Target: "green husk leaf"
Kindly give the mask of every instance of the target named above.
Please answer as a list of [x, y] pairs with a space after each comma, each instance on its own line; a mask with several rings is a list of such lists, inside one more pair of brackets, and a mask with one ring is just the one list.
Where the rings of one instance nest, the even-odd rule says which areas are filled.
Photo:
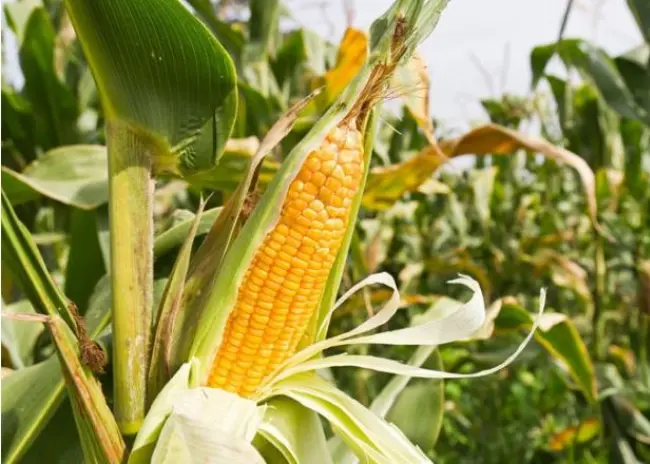
[[[376, 314], [357, 327], [345, 333], [316, 343], [298, 352], [281, 365], [272, 376], [265, 380], [258, 393], [259, 398], [273, 396], [275, 384], [293, 376], [316, 370], [342, 366], [366, 368], [376, 371], [427, 379], [464, 378], [475, 378], [492, 374], [513, 362], [532, 338], [540, 318], [535, 319], [530, 332], [521, 344], [505, 361], [494, 367], [468, 374], [459, 374], [413, 366], [389, 359], [375, 356], [339, 354], [320, 359], [314, 357], [323, 351], [333, 347], [363, 344], [434, 346], [468, 338], [475, 334], [481, 334], [481, 329], [486, 321], [484, 302], [478, 283], [465, 275], [449, 283], [463, 284], [474, 292], [468, 303], [453, 307], [441, 317], [423, 322], [411, 327], [367, 335], [372, 331], [389, 321], [396, 313], [400, 305], [400, 299], [395, 282], [389, 274], [383, 273], [372, 275], [352, 287], [330, 311], [326, 319], [354, 293], [368, 285], [379, 283], [389, 287], [392, 291], [390, 299]], [[541, 291], [539, 312], [541, 316], [545, 303], [545, 290]]]
[[152, 405], [135, 440], [132, 453], [128, 460], [128, 464], [194, 462], [237, 463], [262, 463], [260, 456], [252, 446], [251, 442], [259, 426], [264, 409], [258, 408], [255, 403], [223, 390], [207, 388], [198, 388], [194, 380], [198, 362], [194, 360], [181, 366], [172, 379], [165, 386]]
[[151, 403], [173, 374], [170, 364], [171, 363], [174, 328], [179, 319], [182, 321], [185, 317], [184, 313], [187, 308], [181, 306], [182, 299], [185, 288], [185, 283], [189, 267], [193, 242], [198, 229], [206, 202], [202, 200], [190, 229], [180, 250], [170, 275], [162, 298], [159, 304], [155, 333], [152, 350], [150, 367], [148, 374], [148, 398]]
[[186, 363], [178, 369], [169, 382], [167, 382], [155, 399], [152, 404], [135, 439], [131, 453], [128, 460], [128, 464], [149, 464], [158, 438], [166, 420], [172, 411], [173, 405], [177, 398], [191, 387], [190, 381], [192, 364]]
[[283, 395], [318, 413], [329, 421], [335, 431], [363, 462], [394, 463], [430, 463], [429, 459], [416, 447], [396, 428], [326, 381], [314, 375], [308, 374], [294, 376], [277, 385], [276, 395]]
[[332, 459], [327, 448], [324, 430], [318, 417], [315, 413], [296, 402], [286, 397], [277, 397], [266, 403], [267, 407], [264, 419], [259, 429], [259, 434], [265, 438], [283, 456], [287, 463], [292, 464], [310, 463], [317, 464], [332, 464]]
[[161, 431], [159, 439], [152, 456], [151, 464], [174, 464], [182, 462], [212, 462], [216, 464], [261, 464], [265, 462], [251, 443], [261, 420], [261, 412], [253, 402], [223, 390], [210, 388], [196, 388], [184, 391], [175, 401], [170, 415]]

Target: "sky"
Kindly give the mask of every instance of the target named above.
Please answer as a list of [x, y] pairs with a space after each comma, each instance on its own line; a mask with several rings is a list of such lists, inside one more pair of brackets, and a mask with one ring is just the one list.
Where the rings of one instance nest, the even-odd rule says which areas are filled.
[[[427, 62], [431, 79], [431, 105], [434, 116], [449, 128], [463, 129], [474, 123], [487, 119], [479, 103], [480, 98], [499, 96], [504, 93], [525, 94], [529, 92], [531, 76], [529, 64], [529, 53], [534, 46], [556, 41], [567, 0], [451, 0], [434, 32], [420, 47], [420, 52]], [[565, 33], [565, 38], [583, 38], [594, 42], [611, 54], [620, 54], [641, 43], [641, 36], [624, 0], [575, 0]], [[353, 26], [367, 30], [374, 19], [387, 9], [392, 0], [287, 0], [287, 5], [301, 24], [319, 32], [323, 36], [335, 42], [340, 41], [346, 26], [346, 4], [354, 10]]]
[[[479, 102], [480, 98], [497, 97], [505, 93], [524, 95], [529, 92], [531, 76], [528, 56], [534, 46], [556, 41], [567, 0], [451, 0], [434, 32], [420, 47], [420, 52], [428, 64], [431, 81], [431, 107], [433, 115], [447, 130], [464, 130], [476, 123], [487, 120]], [[626, 5], [626, 0], [575, 0], [564, 37], [589, 39], [613, 55], [622, 53], [641, 43], [641, 35]], [[353, 12], [352, 26], [367, 30], [374, 19], [387, 9], [393, 0], [284, 0], [300, 26], [308, 27], [335, 43], [339, 42], [348, 23], [346, 9]], [[10, 45], [6, 50], [11, 65], [2, 70], [7, 74], [15, 74], [15, 52]], [[3, 38], [8, 45], [13, 39], [5, 34]], [[555, 62], [557, 71], [562, 68]]]

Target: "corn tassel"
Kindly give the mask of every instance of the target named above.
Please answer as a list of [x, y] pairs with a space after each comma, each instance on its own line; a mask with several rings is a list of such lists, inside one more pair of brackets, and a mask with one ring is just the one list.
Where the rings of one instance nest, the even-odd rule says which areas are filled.
[[253, 395], [261, 382], [295, 351], [320, 300], [322, 292], [346, 231], [349, 212], [363, 173], [363, 149], [360, 132], [350, 124], [344, 123], [330, 132], [319, 148], [308, 155], [299, 172], [290, 185], [277, 223], [265, 238], [261, 246], [256, 252], [246, 272], [224, 332], [224, 336], [211, 370], [208, 385], [237, 393], [245, 398]]

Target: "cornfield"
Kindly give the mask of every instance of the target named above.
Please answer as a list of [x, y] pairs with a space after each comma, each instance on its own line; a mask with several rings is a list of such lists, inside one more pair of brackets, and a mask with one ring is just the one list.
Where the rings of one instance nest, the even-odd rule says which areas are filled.
[[[350, 24], [336, 44], [301, 26], [286, 27], [291, 8], [278, 0], [223, 1], [179, 0], [25, 0], [4, 4], [4, 29], [16, 38], [22, 85], [2, 80], [2, 462], [287, 464], [418, 463], [650, 463], [650, 10], [644, 0], [626, 2], [645, 41], [625, 55], [611, 56], [592, 42], [563, 37], [530, 50], [531, 92], [480, 101], [489, 121], [462, 133], [437, 121], [429, 100], [430, 74], [418, 48], [444, 18], [448, 0], [397, 0], [365, 31]], [[550, 61], [561, 62], [567, 75], [551, 73]], [[3, 46], [3, 68], [10, 61]]]

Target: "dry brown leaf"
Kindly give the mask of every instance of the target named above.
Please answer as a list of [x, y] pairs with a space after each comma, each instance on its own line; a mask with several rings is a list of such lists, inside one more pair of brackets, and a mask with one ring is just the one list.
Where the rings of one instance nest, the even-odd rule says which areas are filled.
[[459, 138], [441, 142], [440, 146], [443, 152], [451, 158], [466, 154], [472, 154], [477, 156], [495, 154], [511, 154], [520, 149], [524, 149], [542, 154], [547, 157], [568, 165], [577, 171], [581, 179], [585, 193], [589, 214], [594, 226], [600, 230], [597, 220], [597, 208], [595, 188], [595, 175], [585, 160], [574, 153], [561, 147], [554, 146], [549, 142], [540, 138], [529, 136], [496, 124], [489, 124], [476, 128]]

